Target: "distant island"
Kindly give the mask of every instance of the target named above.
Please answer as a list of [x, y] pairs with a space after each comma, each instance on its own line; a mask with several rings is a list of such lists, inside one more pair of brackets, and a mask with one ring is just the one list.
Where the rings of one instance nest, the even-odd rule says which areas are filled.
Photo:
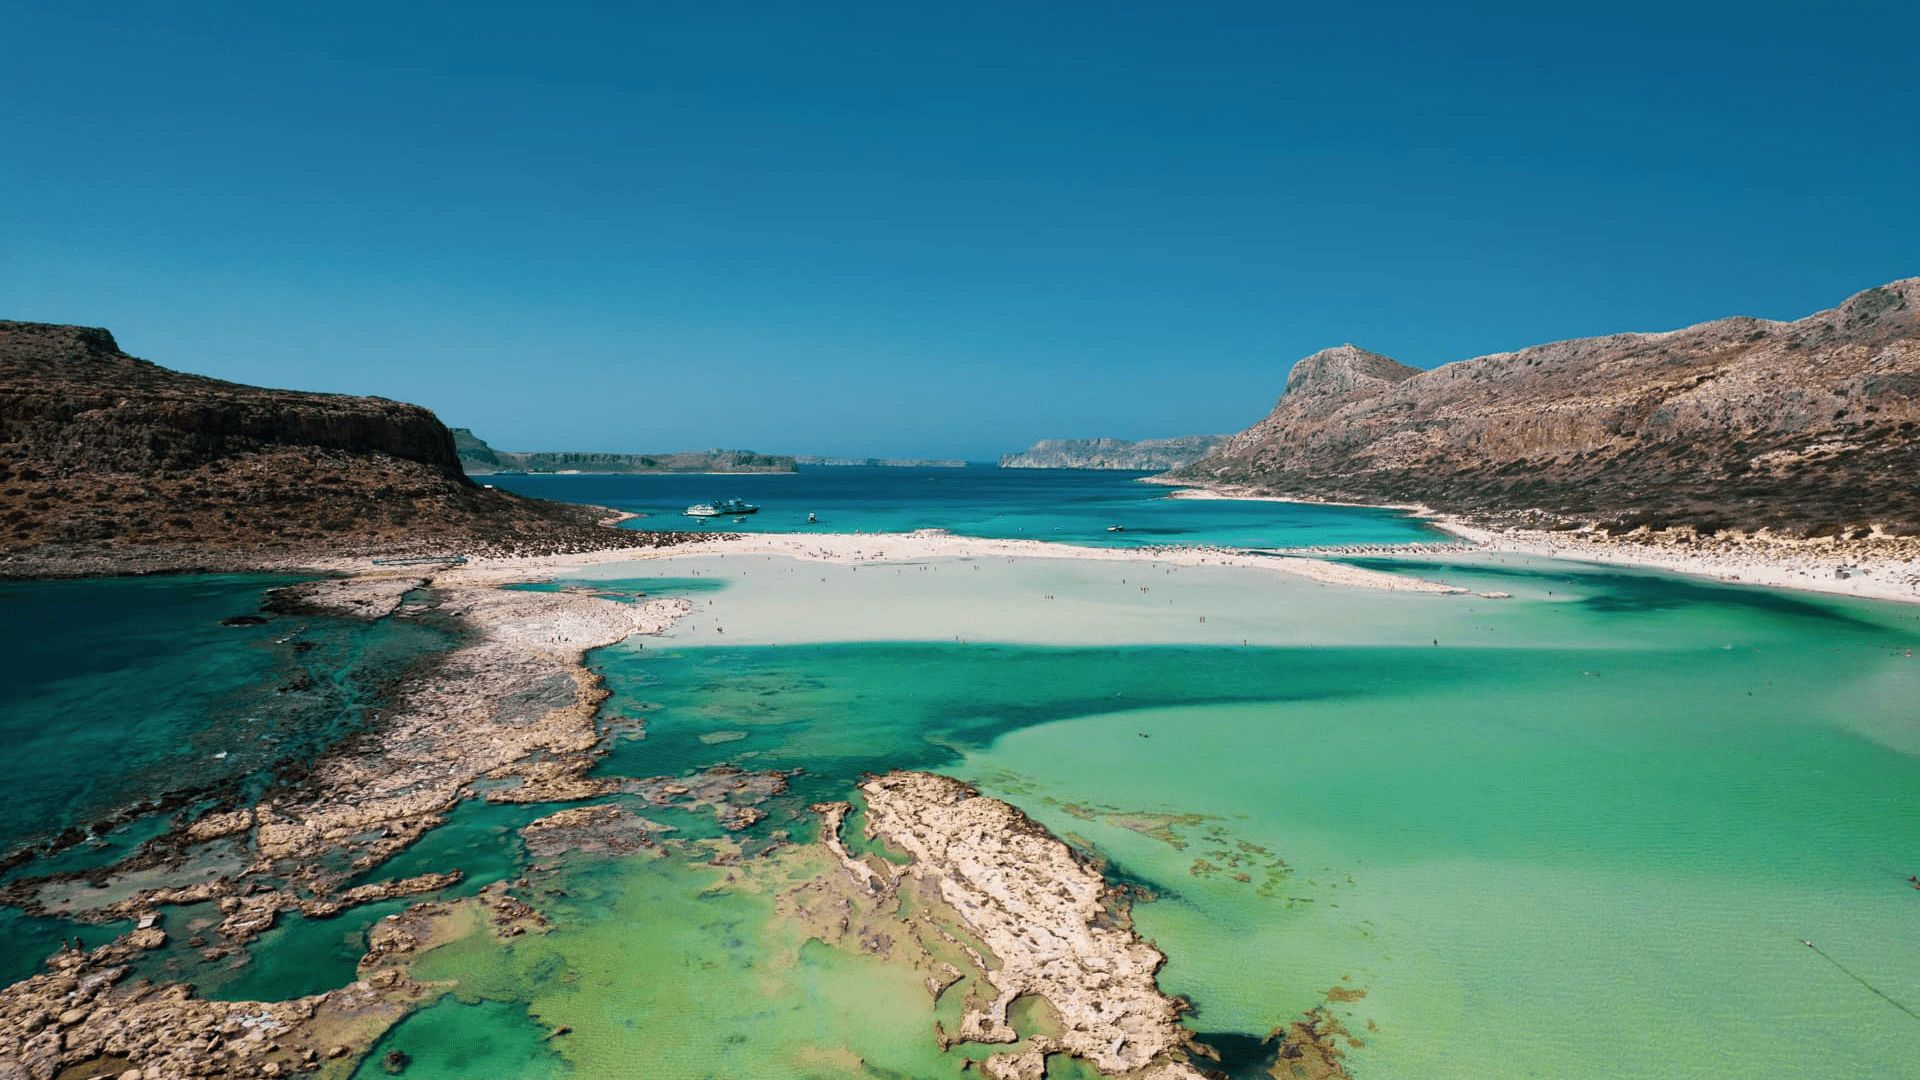
[[966, 460], [956, 459], [907, 458], [862, 458], [801, 455], [795, 459], [798, 464], [816, 466], [859, 467], [947, 468], [964, 468], [967, 464]]
[[999, 463], [1001, 468], [1070, 468], [1132, 470], [1167, 470], [1189, 465], [1224, 444], [1230, 437], [1222, 435], [1194, 435], [1159, 439], [1129, 440], [1110, 438], [1071, 439], [1043, 439], [1021, 452], [1002, 456]]
[[642, 454], [538, 451], [524, 452], [497, 450], [467, 428], [453, 428], [452, 433], [461, 466], [469, 476], [502, 473], [594, 473], [617, 474], [676, 473], [791, 473], [796, 471], [796, 460], [793, 456], [760, 454], [752, 451], [720, 449]]

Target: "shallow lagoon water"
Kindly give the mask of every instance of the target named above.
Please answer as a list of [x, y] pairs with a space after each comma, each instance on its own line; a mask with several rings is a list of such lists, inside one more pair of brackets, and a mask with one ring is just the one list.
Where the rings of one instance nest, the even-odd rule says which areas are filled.
[[[1919, 999], [1920, 898], [1903, 881], [1920, 861], [1920, 761], [1904, 743], [1920, 693], [1917, 626], [1909, 610], [1541, 563], [1428, 568], [1517, 593], [1515, 600], [1373, 594], [1191, 567], [1153, 587], [1221, 599], [1260, 581], [1290, 597], [1277, 615], [1264, 598], [1231, 617], [1289, 624], [1248, 646], [1165, 640], [1208, 632], [1159, 620], [1104, 580], [1140, 565], [1062, 560], [980, 565], [904, 571], [736, 560], [702, 618], [727, 623], [726, 645], [696, 629], [595, 654], [620, 707], [645, 712], [647, 738], [618, 744], [601, 769], [626, 775], [673, 774], [721, 762], [806, 770], [767, 823], [811, 836], [805, 802], [844, 794], [863, 769], [933, 767], [969, 778], [1110, 862], [1110, 873], [1158, 894], [1134, 909], [1138, 926], [1170, 956], [1162, 984], [1196, 1001], [1195, 1029], [1259, 1035], [1344, 988], [1336, 1010], [1362, 1042], [1347, 1060], [1356, 1077], [1721, 1076], [1777, 1071], [1803, 1076], [1899, 1076], [1920, 1053], [1920, 1024], [1855, 982], [1850, 971], [1901, 1003]], [[502, 948], [478, 938], [429, 957], [422, 972], [458, 980], [460, 1001], [520, 1006], [542, 1032], [564, 1024], [573, 1034], [543, 1043], [578, 1076], [622, 1076], [640, 1054], [658, 1075], [827, 1076], [853, 1072], [850, 1052], [874, 1075], [952, 1076], [957, 1060], [933, 1050], [929, 1000], [894, 968], [807, 941], [771, 911], [767, 885], [673, 858], [575, 859], [535, 901], [560, 929]], [[1092, 643], [849, 641], [835, 618], [779, 632], [803, 573], [860, 577], [851, 605], [908, 607], [939, 627], [947, 604], [999, 606], [1010, 636], [1046, 639], [1063, 631], [1045, 606], [1011, 603], [1039, 585], [1113, 617], [1073, 620]], [[721, 576], [717, 561], [674, 559], [675, 572]], [[1374, 617], [1376, 601], [1405, 608], [1402, 623]]]
[[[1136, 924], [1169, 955], [1162, 985], [1196, 1001], [1195, 1030], [1260, 1035], [1344, 987], [1335, 1008], [1362, 1042], [1347, 1059], [1355, 1077], [1720, 1076], [1773, 1072], [1812, 1077], [1900, 1076], [1920, 1054], [1920, 1025], [1853, 977], [1908, 1005], [1920, 998], [1920, 897], [1903, 880], [1920, 865], [1919, 785], [1920, 624], [1912, 610], [1529, 560], [1452, 559], [1408, 570], [1514, 599], [1386, 593], [1324, 586], [1272, 571], [1061, 558], [841, 566], [760, 556], [698, 556], [602, 567], [550, 587], [685, 594], [698, 610], [664, 639], [640, 639], [593, 654], [613, 693], [607, 713], [645, 717], [646, 736], [613, 741], [603, 774], [672, 775], [718, 763], [805, 769], [748, 840], [782, 829], [811, 838], [810, 800], [844, 796], [862, 770], [909, 766], [951, 771], [1016, 804], [1158, 898], [1135, 906]], [[502, 944], [480, 935], [426, 954], [418, 974], [452, 982], [452, 994], [390, 1031], [359, 1075], [376, 1076], [387, 1048], [412, 1055], [408, 1076], [954, 1076], [958, 1057], [936, 1050], [929, 997], [902, 969], [811, 940], [773, 906], [782, 881], [810, 872], [804, 856], [756, 876], [680, 855], [529, 860], [513, 831], [546, 808], [471, 805], [367, 880], [459, 867], [470, 875], [457, 891], [527, 874], [523, 895], [555, 926]], [[391, 908], [377, 905], [335, 920], [288, 920], [256, 944], [254, 965], [202, 978], [210, 995], [284, 997], [347, 982], [364, 928]], [[718, 836], [709, 818], [684, 816], [678, 836]]]
[[[536, 497], [606, 506], [647, 516], [626, 523], [629, 528], [722, 532], [900, 532], [933, 528], [975, 537], [1061, 541], [1090, 546], [1220, 545], [1246, 548], [1445, 541], [1446, 535], [1402, 513], [1387, 510], [1251, 500], [1171, 499], [1168, 486], [1140, 483], [1147, 471], [1001, 469], [977, 464], [963, 468], [803, 467], [793, 474], [684, 475], [502, 475], [486, 478], [501, 488]], [[740, 497], [763, 508], [739, 521], [730, 517], [699, 519], [683, 516], [687, 505]]]

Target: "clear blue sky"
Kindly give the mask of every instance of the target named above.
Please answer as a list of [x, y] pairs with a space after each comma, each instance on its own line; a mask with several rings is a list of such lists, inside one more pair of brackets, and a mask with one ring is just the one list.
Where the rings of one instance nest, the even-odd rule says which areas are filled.
[[1580, 334], [1672, 327], [1732, 313], [1794, 318], [1920, 268], [1920, 5], [1904, 2], [1547, 5], [1104, 3], [698, 3], [464, 5], [0, 3], [0, 317], [108, 325], [132, 353], [220, 378], [414, 400], [508, 448], [634, 450], [726, 445], [769, 451], [990, 456], [1043, 436], [1145, 436], [1237, 429], [1263, 414], [1299, 355], [1349, 340], [1420, 366]]

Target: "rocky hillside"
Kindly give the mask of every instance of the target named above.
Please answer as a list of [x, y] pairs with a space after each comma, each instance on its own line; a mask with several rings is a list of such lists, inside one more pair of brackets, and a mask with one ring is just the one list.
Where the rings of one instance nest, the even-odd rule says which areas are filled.
[[649, 538], [598, 524], [607, 512], [528, 499], [481, 487], [464, 478], [449, 431], [426, 408], [382, 399], [257, 388], [173, 371], [124, 354], [106, 329], [0, 321], [0, 575], [254, 566], [318, 556], [572, 550], [628, 546]]
[[794, 457], [760, 454], [750, 451], [721, 449], [648, 454], [581, 452], [520, 452], [496, 450], [468, 429], [455, 427], [452, 432], [460, 464], [469, 476], [503, 472], [567, 472], [632, 474], [655, 473], [776, 473], [797, 471]]
[[1176, 468], [1194, 461], [1226, 441], [1226, 436], [1202, 435], [1146, 440], [1129, 440], [1106, 438], [1078, 439], [1043, 439], [1020, 453], [1004, 455], [1000, 460], [1001, 468], [1076, 468], [1134, 470], [1160, 470]]
[[1838, 307], [1789, 323], [1736, 316], [1666, 333], [1626, 334], [1553, 343], [1421, 371], [1351, 346], [1325, 350], [1298, 363], [1270, 416], [1169, 478], [1250, 487], [1277, 494], [1374, 503], [1415, 503], [1505, 523], [1598, 524], [1611, 528], [1693, 526], [1706, 531], [1768, 527], [1788, 534], [1821, 536], [1880, 527], [1899, 534], [1920, 533], [1920, 277], [1861, 292]]

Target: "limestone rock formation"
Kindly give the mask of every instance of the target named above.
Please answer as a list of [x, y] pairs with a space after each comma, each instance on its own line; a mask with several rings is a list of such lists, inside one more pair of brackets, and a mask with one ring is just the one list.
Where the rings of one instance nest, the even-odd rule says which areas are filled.
[[[1065, 1053], [1084, 1060], [1103, 1075], [1148, 1080], [1200, 1080], [1187, 1055], [1190, 1040], [1178, 1020], [1184, 1004], [1161, 993], [1155, 979], [1165, 957], [1117, 919], [1109, 885], [1066, 846], [1011, 805], [981, 795], [963, 782], [935, 774], [898, 771], [863, 782], [870, 834], [913, 858], [902, 872], [932, 886], [997, 960], [990, 974], [994, 997], [969, 1006], [962, 1019], [960, 1039], [989, 1044], [1017, 1042], [1019, 1035], [1008, 1022], [1008, 1007], [1024, 994], [1043, 998], [1060, 1016], [1062, 1033], [1017, 1053], [996, 1055], [982, 1064], [985, 1076], [1038, 1079], [1049, 1053]], [[825, 805], [829, 832], [836, 835], [846, 804]], [[835, 853], [849, 868], [857, 864], [842, 845]]]
[[1348, 345], [1318, 353], [1297, 363], [1272, 414], [1169, 479], [1247, 487], [1267, 493], [1370, 503], [1414, 503], [1504, 523], [1597, 524], [1613, 528], [1692, 526], [1704, 531], [1769, 528], [1795, 536], [1920, 530], [1920, 280], [1914, 277], [1862, 292], [1836, 308], [1788, 323], [1737, 316], [1666, 333], [1634, 333], [1552, 343], [1421, 371]]

